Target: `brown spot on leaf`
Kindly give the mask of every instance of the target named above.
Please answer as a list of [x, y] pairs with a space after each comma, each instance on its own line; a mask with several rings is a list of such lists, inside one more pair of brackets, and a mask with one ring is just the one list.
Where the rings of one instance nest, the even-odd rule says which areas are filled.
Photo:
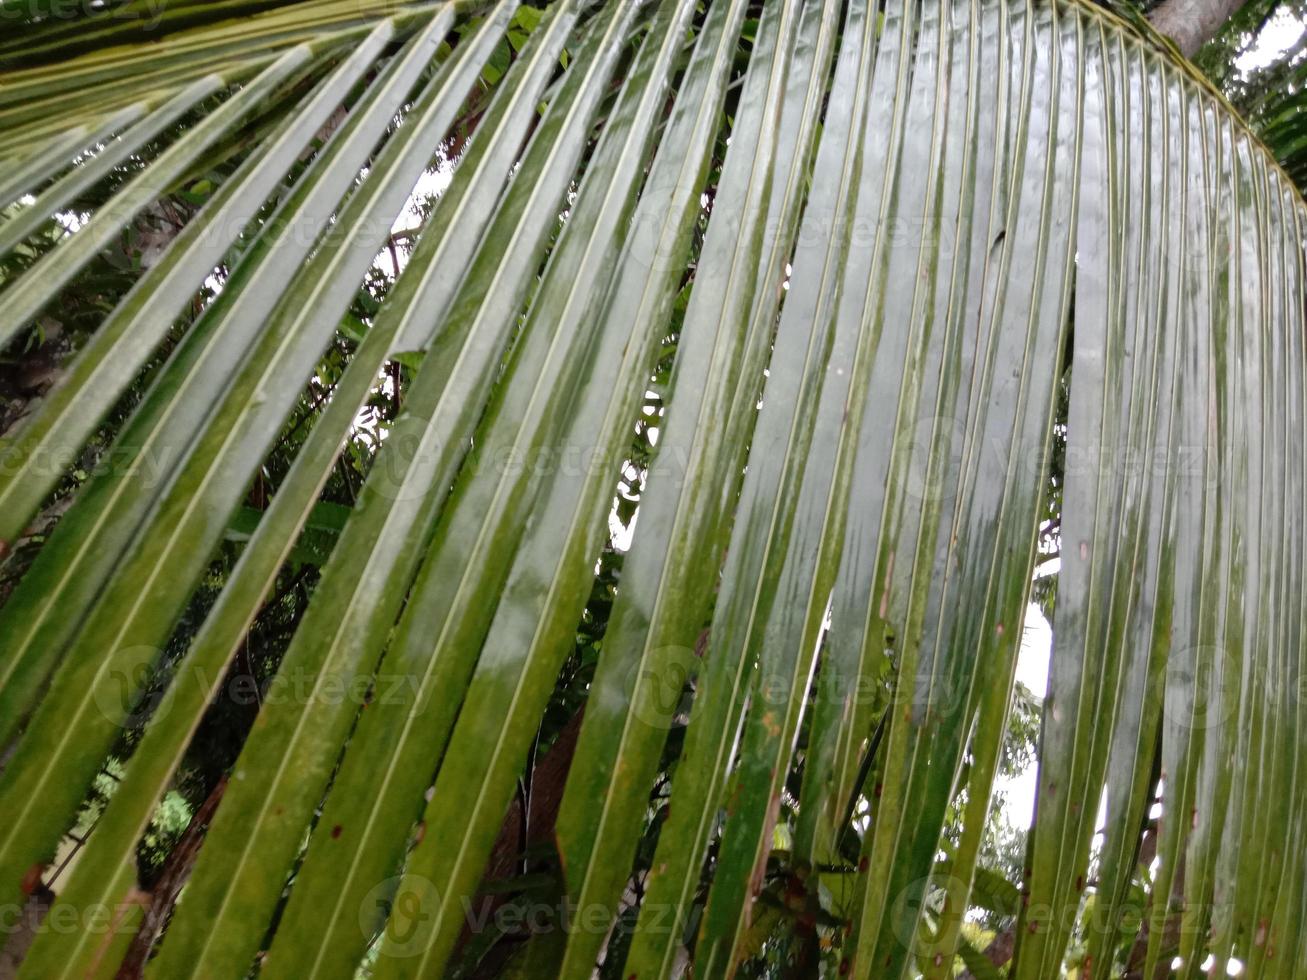
[[44, 864], [34, 863], [27, 871], [21, 880], [20, 887], [24, 895], [30, 895], [41, 885], [41, 877], [45, 868]]
[[869, 860], [865, 855], [859, 859], [858, 869], [860, 873], [865, 873], [869, 867]]
[[332, 827], [331, 835], [333, 839], [337, 839], [340, 837], [343, 830], [342, 826], [339, 824], [337, 824]]

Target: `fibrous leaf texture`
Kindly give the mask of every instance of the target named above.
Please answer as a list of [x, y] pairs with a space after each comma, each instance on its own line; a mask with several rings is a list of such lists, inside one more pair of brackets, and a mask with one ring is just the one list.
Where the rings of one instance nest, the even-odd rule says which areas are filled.
[[[18, 14], [0, 49], [0, 340], [17, 359], [156, 202], [182, 192], [201, 203], [102, 312], [52, 388], [0, 440], [0, 553], [35, 552], [0, 611], [0, 903], [19, 903], [46, 874], [55, 904], [20, 966], [21, 978], [113, 976], [145, 917], [135, 850], [273, 587], [288, 565], [319, 565], [315, 587], [248, 735], [145, 976], [408, 977], [475, 975], [490, 962], [521, 976], [727, 977], [763, 964], [867, 978], [978, 976], [1307, 976], [1307, 716], [1304, 706], [1304, 204], [1288, 178], [1197, 71], [1100, 7], [1066, 0], [634, 0], [468, 3], [180, 3], [110, 6], [74, 26], [49, 13]], [[549, 903], [548, 927], [489, 940], [495, 860], [533, 767], [606, 552], [622, 564], [554, 791], [544, 858], [517, 855], [551, 884], [511, 901]], [[1004, 882], [981, 859], [1036, 568], [1060, 548], [1034, 813], [1021, 879]], [[410, 374], [351, 509], [322, 532], [323, 491], [388, 367], [403, 361]], [[232, 534], [330, 347], [344, 358], [255, 517]], [[125, 757], [103, 813], [67, 868], [49, 876], [108, 756]], [[192, 604], [220, 549], [236, 547], [210, 603]], [[639, 498], [633, 529], [611, 538], [618, 486]], [[360, 316], [359, 287], [376, 267], [391, 281]], [[636, 423], [657, 433], [632, 478]], [[106, 461], [67, 483], [93, 441]], [[314, 529], [334, 539], [326, 558], [303, 545]], [[998, 915], [998, 937], [977, 939], [979, 913]]]

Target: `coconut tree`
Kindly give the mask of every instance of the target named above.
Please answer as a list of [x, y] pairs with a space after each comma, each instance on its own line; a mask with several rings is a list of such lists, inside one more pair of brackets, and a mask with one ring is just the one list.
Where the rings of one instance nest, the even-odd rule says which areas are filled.
[[[55, 891], [18, 976], [296, 977], [789, 975], [1085, 977], [1307, 974], [1307, 711], [1301, 703], [1304, 591], [1304, 205], [1291, 180], [1215, 89], [1145, 27], [1078, 0], [710, 0], [522, 3], [130, 0], [73, 10], [6, 3], [0, 51], [0, 342], [19, 360], [71, 308], [81, 324], [58, 379], [0, 441], [0, 552], [24, 561], [0, 614], [0, 899], [11, 911], [39, 887]], [[1004, 877], [980, 859], [1013, 712], [1016, 664], [1036, 562], [1059, 560], [1048, 691], [1037, 719], [1038, 794], [1021, 873]], [[162, 906], [141, 882], [138, 855], [203, 727], [272, 611], [282, 634], [217, 781], [174, 850]]]

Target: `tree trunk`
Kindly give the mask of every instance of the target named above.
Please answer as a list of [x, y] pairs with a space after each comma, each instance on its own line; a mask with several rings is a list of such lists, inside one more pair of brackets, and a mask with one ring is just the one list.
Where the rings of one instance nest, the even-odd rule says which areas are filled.
[[[511, 803], [504, 819], [499, 836], [489, 858], [483, 880], [483, 886], [511, 879], [523, 870], [523, 845], [536, 850], [552, 843], [559, 809], [579, 736], [584, 712], [583, 708], [566, 724], [553, 745], [532, 767], [526, 810], [527, 822], [523, 826], [523, 799], [520, 795]], [[470, 974], [476, 980], [503, 975], [511, 958], [522, 951], [526, 937], [522, 936], [515, 942], [500, 942]], [[472, 940], [476, 930], [474, 923], [488, 923], [495, 911], [508, 901], [508, 895], [491, 892], [480, 896], [472, 907], [459, 944], [462, 949]]]
[[27, 899], [21, 910], [4, 909], [0, 911], [5, 917], [0, 935], [0, 980], [14, 980], [29, 948], [36, 939], [43, 920], [55, 898], [54, 893], [40, 885]]
[[168, 918], [184, 885], [189, 878], [209, 824], [222, 798], [227, 782], [225, 777], [217, 783], [207, 799], [196, 811], [177, 845], [173, 850], [160, 878], [151, 893], [151, 899], [143, 921], [126, 954], [117, 974], [116, 980], [136, 980], [141, 977], [150, 953]]
[[1224, 24], [1243, 4], [1246, 0], [1165, 0], [1147, 16], [1154, 28], [1171, 39], [1185, 57], [1192, 58], [1205, 43], [1213, 38]]

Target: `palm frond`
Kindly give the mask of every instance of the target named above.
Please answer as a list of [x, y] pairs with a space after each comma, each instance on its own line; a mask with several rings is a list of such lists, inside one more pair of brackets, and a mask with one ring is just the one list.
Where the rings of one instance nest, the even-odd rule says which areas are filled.
[[[261, 703], [146, 975], [173, 977], [483, 975], [496, 941], [477, 916], [502, 904], [495, 864], [516, 818], [519, 899], [542, 874], [554, 924], [495, 962], [524, 976], [729, 976], [787, 959], [793, 975], [918, 976], [1201, 976], [1237, 960], [1252, 978], [1307, 975], [1303, 642], [1304, 201], [1268, 152], [1194, 70], [1103, 9], [1077, 0], [710, 0], [433, 3], [136, 0], [60, 17], [32, 6], [0, 49], [0, 342], [19, 360], [75, 295], [103, 311], [51, 389], [0, 442], [0, 559], [23, 543], [34, 556], [0, 610], [0, 905], [54, 883], [53, 916], [76, 925], [38, 934], [20, 977], [114, 976], [147, 919], [135, 852], [283, 574], [308, 561], [315, 584], [271, 670], [284, 693]], [[1007, 733], [1032, 576], [1051, 506], [1058, 508], [1061, 557], [1025, 879], [1006, 882], [980, 858]], [[325, 550], [297, 547], [358, 433], [374, 440], [358, 495]], [[66, 876], [46, 876], [108, 758], [118, 782]], [[571, 721], [556, 785], [530, 798], [541, 738], [565, 688]], [[130, 245], [145, 216], [178, 199], [193, 203], [156, 256]], [[613, 539], [614, 497], [639, 501], [629, 542]], [[985, 950], [971, 927], [979, 909], [1008, 924]], [[365, 413], [388, 383], [397, 414], [381, 425]], [[1131, 913], [1145, 920], [1135, 949], [1121, 939]], [[607, 620], [583, 641], [600, 588]]]

